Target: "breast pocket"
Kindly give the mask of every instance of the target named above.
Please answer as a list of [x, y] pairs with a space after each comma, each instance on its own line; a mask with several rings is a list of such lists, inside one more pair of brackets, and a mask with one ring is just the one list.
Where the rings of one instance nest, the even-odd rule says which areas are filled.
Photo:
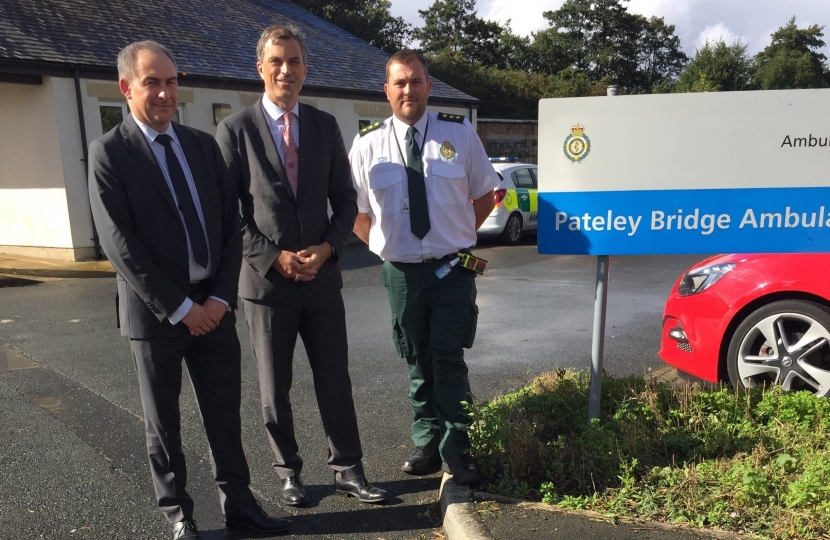
[[468, 179], [463, 165], [455, 163], [437, 162], [431, 164], [430, 173], [432, 180], [432, 186], [435, 192], [436, 196], [435, 200], [442, 206], [454, 207], [465, 207], [470, 201]]
[[376, 167], [371, 170], [369, 174], [369, 186], [375, 199], [384, 214], [391, 213], [395, 211], [399, 211], [402, 201], [406, 196], [404, 189], [405, 170], [402, 166], [394, 164], [387, 164], [391, 167]]

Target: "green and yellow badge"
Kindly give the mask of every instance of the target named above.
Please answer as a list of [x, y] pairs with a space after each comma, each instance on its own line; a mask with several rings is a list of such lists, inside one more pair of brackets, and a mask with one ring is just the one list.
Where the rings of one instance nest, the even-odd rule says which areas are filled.
[[584, 132], [584, 126], [578, 124], [571, 127], [571, 134], [566, 139], [563, 148], [563, 150], [567, 158], [576, 163], [581, 162], [589, 154], [591, 146], [590, 140]]
[[441, 157], [447, 160], [450, 160], [455, 157], [456, 151], [449, 141], [445, 140], [442, 145], [439, 151]]

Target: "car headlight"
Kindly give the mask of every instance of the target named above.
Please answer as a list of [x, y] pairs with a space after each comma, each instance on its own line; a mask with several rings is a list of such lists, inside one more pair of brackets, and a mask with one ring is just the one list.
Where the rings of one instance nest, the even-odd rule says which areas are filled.
[[727, 263], [707, 266], [693, 270], [684, 275], [678, 287], [678, 293], [682, 296], [686, 296], [696, 294], [709, 288], [722, 277], [735, 268], [737, 263]]

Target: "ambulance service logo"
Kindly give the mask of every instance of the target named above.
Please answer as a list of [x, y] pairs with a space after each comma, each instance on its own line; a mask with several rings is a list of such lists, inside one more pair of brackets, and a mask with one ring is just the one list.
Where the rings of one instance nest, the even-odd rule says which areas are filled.
[[584, 126], [577, 124], [571, 127], [571, 134], [565, 140], [563, 148], [565, 154], [567, 158], [576, 163], [580, 162], [586, 158], [590, 151], [590, 140], [584, 132]]
[[455, 157], [456, 151], [449, 141], [445, 140], [439, 150], [441, 157], [446, 160], [450, 160]]

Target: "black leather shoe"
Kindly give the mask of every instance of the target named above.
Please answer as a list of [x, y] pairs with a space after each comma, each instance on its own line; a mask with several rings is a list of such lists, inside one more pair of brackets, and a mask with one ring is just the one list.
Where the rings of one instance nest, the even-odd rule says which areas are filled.
[[272, 517], [267, 514], [259, 505], [258, 501], [255, 505], [241, 510], [229, 513], [225, 515], [225, 526], [228, 528], [241, 528], [263, 533], [278, 533], [286, 531], [291, 527], [292, 523], [290, 520]]
[[172, 540], [201, 540], [201, 537], [198, 531], [194, 519], [187, 519], [182, 521], [172, 524]]
[[339, 480], [335, 477], [335, 494], [348, 497], [356, 497], [360, 502], [369, 503], [380, 503], [386, 500], [388, 496], [387, 492], [381, 489], [370, 485], [367, 481], [364, 476], [362, 476], [349, 480]]
[[306, 492], [299, 475], [296, 475], [281, 479], [282, 489], [280, 493], [280, 496], [283, 502], [292, 506], [299, 506], [305, 504], [307, 499]]
[[448, 458], [446, 462], [452, 475], [454, 483], [460, 485], [465, 485], [476, 486], [482, 483], [481, 477], [476, 463], [468, 456], [464, 454]]
[[424, 475], [436, 472], [440, 457], [437, 449], [432, 448], [425, 446], [418, 446], [413, 453], [404, 463], [401, 467], [402, 472], [414, 475]]

